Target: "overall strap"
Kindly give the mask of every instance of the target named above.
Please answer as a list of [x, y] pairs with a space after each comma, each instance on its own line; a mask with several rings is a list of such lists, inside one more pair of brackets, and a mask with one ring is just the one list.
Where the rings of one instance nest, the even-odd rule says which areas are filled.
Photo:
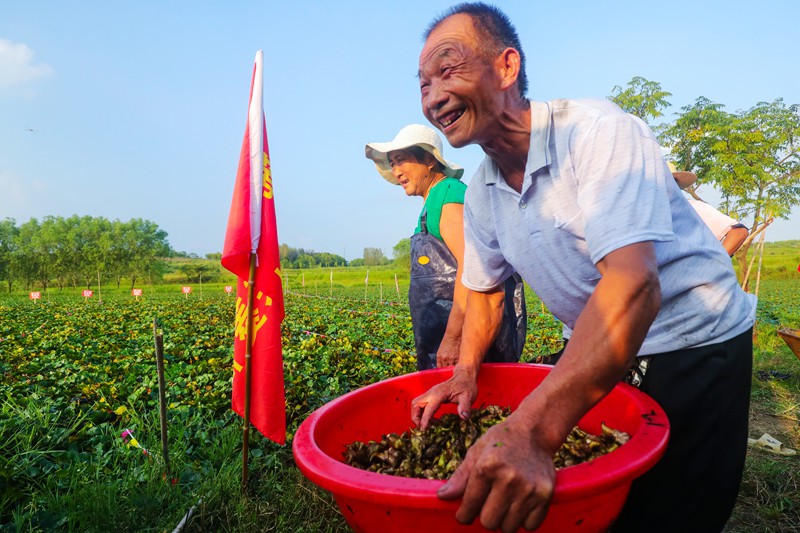
[[420, 224], [421, 232], [419, 233], [423, 233], [427, 234], [428, 233], [427, 222], [427, 210], [426, 206], [423, 206], [423, 208], [422, 212], [420, 216]]

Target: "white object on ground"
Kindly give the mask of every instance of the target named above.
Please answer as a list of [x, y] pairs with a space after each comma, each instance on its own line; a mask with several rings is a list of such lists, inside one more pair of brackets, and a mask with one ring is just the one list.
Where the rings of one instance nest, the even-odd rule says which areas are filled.
[[792, 456], [797, 454], [797, 451], [784, 447], [782, 443], [767, 433], [764, 433], [758, 440], [754, 439], [748, 438], [748, 445], [754, 447], [763, 449], [770, 452], [785, 456]]

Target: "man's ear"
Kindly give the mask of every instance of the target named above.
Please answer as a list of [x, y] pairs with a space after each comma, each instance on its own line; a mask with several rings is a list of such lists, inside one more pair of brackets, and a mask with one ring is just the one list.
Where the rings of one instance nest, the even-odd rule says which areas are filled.
[[506, 90], [512, 87], [516, 86], [518, 77], [520, 73], [521, 58], [519, 53], [516, 49], [508, 47], [498, 57], [495, 62], [501, 79], [501, 89]]

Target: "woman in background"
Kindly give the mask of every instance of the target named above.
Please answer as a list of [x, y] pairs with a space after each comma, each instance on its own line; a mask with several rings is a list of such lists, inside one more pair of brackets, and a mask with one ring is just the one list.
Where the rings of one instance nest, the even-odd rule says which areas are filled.
[[[463, 207], [466, 185], [460, 181], [464, 169], [442, 158], [442, 141], [437, 132], [423, 125], [412, 124], [401, 129], [392, 141], [384, 143], [370, 143], [366, 145], [365, 156], [375, 162], [379, 174], [390, 183], [402, 186], [407, 196], [421, 196], [424, 201], [415, 232], [411, 239], [411, 267], [409, 300], [417, 357], [418, 370], [454, 365], [458, 358], [467, 291], [461, 282], [461, 268], [464, 252]], [[517, 362], [524, 346], [526, 327], [526, 313], [522, 281], [516, 273], [505, 281], [505, 306], [501, 330], [487, 354], [484, 362]]]

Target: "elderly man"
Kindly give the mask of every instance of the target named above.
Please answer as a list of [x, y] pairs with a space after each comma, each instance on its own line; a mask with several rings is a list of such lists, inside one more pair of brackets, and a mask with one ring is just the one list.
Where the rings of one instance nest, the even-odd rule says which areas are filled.
[[423, 113], [454, 147], [479, 144], [487, 156], [468, 186], [465, 204], [465, 260], [463, 283], [469, 290], [459, 357], [451, 378], [412, 401], [412, 420], [425, 428], [442, 402], [458, 403], [458, 411], [465, 417], [477, 393], [476, 381], [481, 361], [500, 324], [503, 281], [516, 270], [557, 317], [574, 331], [560, 362], [509, 418], [477, 441], [458, 470], [437, 494], [444, 499], [463, 498], [455, 518], [468, 524], [478, 517], [485, 527], [508, 532], [536, 527], [544, 520], [556, 480], [552, 457], [572, 427], [634, 367], [641, 378], [640, 388], [661, 403], [671, 421], [671, 440], [663, 460], [635, 483], [614, 531], [720, 531], [728, 519], [738, 491], [746, 447], [755, 299], [739, 290], [729, 258], [694, 214], [675, 183], [648, 126], [604, 100], [538, 102], [526, 100], [525, 59], [515, 30], [503, 12], [482, 3], [457, 5], [430, 25], [418, 65]]

